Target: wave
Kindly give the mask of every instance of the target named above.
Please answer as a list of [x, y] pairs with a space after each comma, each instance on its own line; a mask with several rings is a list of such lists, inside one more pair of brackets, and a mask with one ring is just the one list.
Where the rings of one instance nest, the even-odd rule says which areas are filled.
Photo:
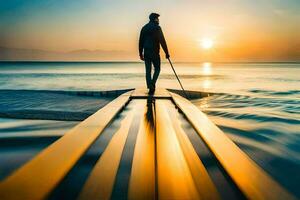
[[0, 117], [3, 118], [7, 118], [26, 119], [34, 119], [49, 120], [53, 120], [72, 121], [81, 121], [90, 116], [94, 112], [74, 112], [56, 111], [52, 111], [40, 109], [41, 110], [33, 110], [30, 109], [26, 110], [22, 110], [8, 111], [4, 112], [0, 111]]
[[[300, 99], [295, 98], [294, 94], [300, 93], [297, 91], [286, 91], [286, 98], [280, 97], [285, 93], [263, 90], [252, 90], [253, 93], [259, 93], [259, 95], [243, 95], [215, 93], [205, 98], [192, 101], [222, 130], [246, 153], [258, 164], [290, 191], [294, 194], [299, 197], [300, 193], [298, 184], [300, 180], [299, 170], [300, 164], [300, 136], [299, 132], [300, 118]], [[286, 168], [290, 170], [281, 170]]]
[[[145, 76], [145, 74], [143, 73], [121, 73], [123, 74], [117, 73], [43, 73], [21, 72], [23, 73], [17, 72], [9, 71], [7, 72], [1, 72], [0, 74], [0, 78], [6, 78], [10, 76], [14, 77], [15, 78], [48, 78], [53, 77], [57, 78], [64, 77], [62, 78], [78, 77], [99, 78], [99, 77], [106, 78], [106, 77], [110, 79], [117, 78], [125, 79], [130, 78], [140, 78]], [[227, 76], [222, 75], [210, 74], [206, 75], [200, 74], [182, 74], [181, 73], [180, 78], [185, 79], [199, 79], [204, 78], [219, 79], [223, 79]], [[160, 78], [165, 79], [174, 79], [174, 75], [172, 74], [162, 74], [161, 73]]]
[[254, 93], [262, 94], [267, 95], [282, 96], [291, 95], [295, 95], [300, 94], [300, 90], [296, 90], [282, 91], [277, 91], [267, 90], [255, 89], [251, 89], [253, 90], [249, 90], [249, 92]]
[[283, 117], [267, 116], [262, 114], [262, 115], [242, 113], [234, 113], [223, 111], [207, 111], [205, 112], [209, 115], [217, 116], [221, 116], [226, 118], [230, 118], [239, 120], [254, 120], [257, 122], [280, 122], [298, 125], [300, 125], [300, 120], [294, 119], [290, 119]]
[[130, 89], [125, 89], [123, 90], [99, 91], [65, 91], [43, 90], [0, 90], [0, 117], [5, 118], [35, 119], [59, 120], [68, 121], [79, 121], [83, 120], [104, 106], [122, 93], [132, 90]]
[[47, 93], [64, 94], [80, 96], [86, 96], [105, 97], [115, 97], [120, 95], [124, 93], [135, 89], [133, 88], [127, 88], [129, 89], [113, 90], [98, 91], [86, 90], [39, 90], [21, 89], [23, 90], [17, 89], [1, 89], [0, 92], [12, 92], [21, 93], [23, 92], [35, 94], [38, 93]]
[[[250, 137], [251, 140], [267, 144], [270, 138], [278, 143], [279, 146], [283, 146], [291, 151], [300, 153], [300, 143], [296, 144], [295, 142], [300, 141], [299, 129], [300, 121], [300, 100], [291, 98], [259, 97], [243, 95], [225, 94], [218, 93], [202, 99], [194, 100], [193, 103], [195, 104], [204, 112], [225, 132], [232, 135], [238, 135], [244, 137]], [[300, 162], [300, 155], [298, 154], [298, 159]]]
[[[55, 120], [72, 121], [81, 121], [83, 120], [101, 108], [118, 96], [134, 89], [130, 89], [102, 91], [78, 91], [56, 90], [0, 90], [0, 117], [5, 118], [35, 119]], [[193, 91], [187, 91], [188, 96], [192, 99], [200, 98], [208, 95], [208, 93]], [[173, 92], [183, 96], [185, 95], [181, 90], [169, 89]]]

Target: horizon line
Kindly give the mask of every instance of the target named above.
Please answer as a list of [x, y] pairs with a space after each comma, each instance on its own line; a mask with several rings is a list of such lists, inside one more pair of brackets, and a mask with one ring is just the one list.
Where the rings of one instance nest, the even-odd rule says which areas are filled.
[[[0, 60], [0, 63], [92, 63], [90, 64], [95, 63], [144, 63], [143, 61], [133, 60], [100, 60], [96, 61], [90, 60]], [[285, 63], [296, 64], [300, 63], [300, 60], [296, 60], [290, 61], [283, 60], [281, 61], [172, 61], [175, 63], [216, 63], [216, 64], [220, 63], [220, 64], [224, 63], [224, 64], [228, 63], [232, 64], [237, 63], [237, 64], [241, 63], [260, 63], [264, 64], [273, 63]], [[168, 63], [168, 61], [162, 61], [162, 63]]]

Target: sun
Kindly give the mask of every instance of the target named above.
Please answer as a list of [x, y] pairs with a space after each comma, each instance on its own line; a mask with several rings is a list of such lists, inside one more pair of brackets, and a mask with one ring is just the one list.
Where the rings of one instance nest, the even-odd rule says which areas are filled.
[[202, 38], [200, 42], [201, 47], [204, 49], [209, 49], [213, 47], [214, 43], [214, 41], [212, 39], [208, 38]]

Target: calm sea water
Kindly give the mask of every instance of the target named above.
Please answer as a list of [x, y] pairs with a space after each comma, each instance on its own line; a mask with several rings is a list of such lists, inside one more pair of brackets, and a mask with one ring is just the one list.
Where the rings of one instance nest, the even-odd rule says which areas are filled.
[[[204, 91], [214, 93], [209, 97], [193, 101], [205, 113], [239, 146], [254, 160], [285, 187], [300, 198], [298, 184], [300, 180], [300, 64], [294, 63], [269, 63], [265, 64], [255, 63], [175, 63], [175, 67], [186, 89]], [[145, 87], [144, 72], [144, 65], [140, 63], [32, 63], [0, 63], [0, 90], [26, 89], [31, 90], [108, 90], [127, 88]], [[180, 89], [169, 65], [164, 62], [158, 83], [158, 87], [175, 88]]]

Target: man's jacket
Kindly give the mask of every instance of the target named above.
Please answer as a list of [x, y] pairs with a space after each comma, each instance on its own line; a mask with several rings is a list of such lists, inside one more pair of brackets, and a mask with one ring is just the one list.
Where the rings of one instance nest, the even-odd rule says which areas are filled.
[[140, 34], [139, 43], [139, 54], [143, 56], [143, 49], [144, 51], [144, 56], [155, 56], [159, 55], [160, 45], [161, 45], [166, 55], [170, 55], [169, 54], [166, 42], [161, 28], [157, 23], [151, 21], [145, 25], [142, 29]]

